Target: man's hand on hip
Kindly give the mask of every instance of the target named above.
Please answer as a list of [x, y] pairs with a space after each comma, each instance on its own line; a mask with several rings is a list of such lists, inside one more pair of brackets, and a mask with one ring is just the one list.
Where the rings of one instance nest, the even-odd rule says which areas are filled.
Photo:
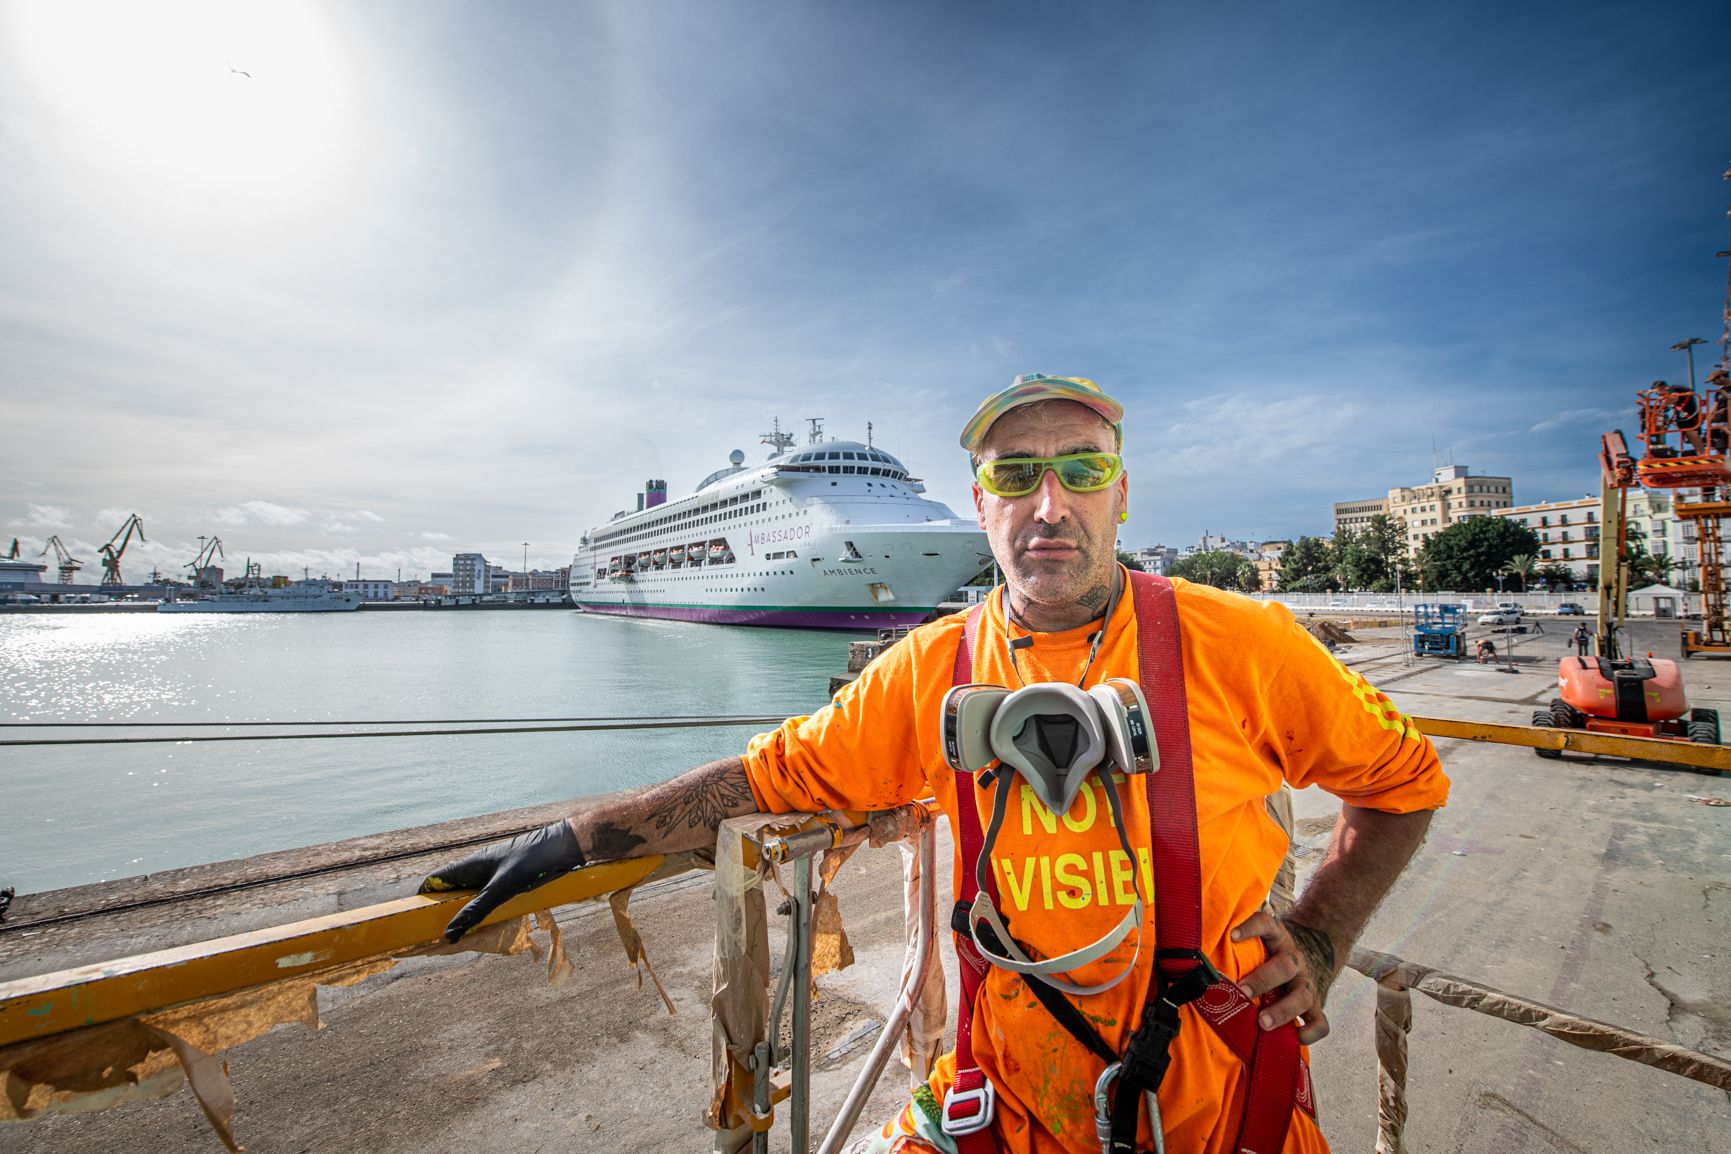
[[1259, 1026], [1266, 1031], [1296, 1020], [1300, 1023], [1299, 1040], [1306, 1045], [1313, 1044], [1329, 1034], [1329, 1025], [1323, 1007], [1337, 970], [1332, 943], [1322, 932], [1260, 910], [1231, 931], [1233, 942], [1261, 938], [1269, 956], [1238, 983], [1240, 989], [1259, 1005], [1262, 995], [1275, 990], [1278, 999], [1259, 1009]]

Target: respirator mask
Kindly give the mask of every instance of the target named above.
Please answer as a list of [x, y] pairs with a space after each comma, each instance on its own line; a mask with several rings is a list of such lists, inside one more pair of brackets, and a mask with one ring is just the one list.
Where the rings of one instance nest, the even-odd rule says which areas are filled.
[[[1065, 682], [1041, 682], [1014, 691], [995, 685], [962, 685], [948, 691], [941, 706], [942, 742], [947, 763], [955, 772], [974, 774], [982, 787], [996, 783], [991, 818], [974, 868], [978, 892], [968, 913], [969, 932], [980, 952], [995, 965], [1034, 978], [1072, 995], [1092, 995], [1110, 989], [1131, 972], [1140, 953], [1144, 903], [1142, 876], [1133, 868], [1136, 899], [1119, 924], [1096, 942], [1042, 961], [1030, 959], [1011, 937], [990, 897], [990, 857], [1016, 783], [1003, 777], [1019, 778], [1056, 817], [1066, 815], [1093, 773], [1098, 776], [1121, 847], [1132, 863], [1137, 860], [1129, 840], [1114, 770], [1129, 776], [1156, 773], [1160, 758], [1141, 687], [1128, 679], [1110, 678], [1086, 691]], [[1134, 954], [1116, 975], [1099, 984], [1084, 986], [1056, 977], [1094, 961], [1112, 951], [1134, 931], [1137, 937]], [[982, 940], [981, 922], [989, 928], [992, 945]]]

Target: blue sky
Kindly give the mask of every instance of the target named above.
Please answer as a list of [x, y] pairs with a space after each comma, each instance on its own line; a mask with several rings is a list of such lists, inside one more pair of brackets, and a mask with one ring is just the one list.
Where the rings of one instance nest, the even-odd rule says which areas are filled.
[[1432, 457], [1514, 477], [1519, 502], [1580, 495], [1595, 487], [1597, 435], [1631, 419], [1635, 389], [1685, 372], [1674, 341], [1719, 336], [1731, 185], [1731, 105], [1716, 56], [1731, 23], [1726, 5], [985, 5], [748, 3], [241, 5], [14, 3], [0, 12], [0, 532], [35, 548], [56, 531], [89, 561], [127, 511], [143, 514], [151, 541], [127, 557], [175, 571], [209, 532], [272, 569], [386, 576], [444, 568], [453, 548], [554, 565], [650, 476], [683, 491], [771, 426], [823, 415], [830, 434], [863, 438], [866, 425], [959, 513], [968, 510], [966, 465], [954, 436], [979, 398], [1024, 370], [1091, 375], [1124, 401], [1132, 495], [1125, 545], [1328, 532], [1331, 503], [1427, 479]]

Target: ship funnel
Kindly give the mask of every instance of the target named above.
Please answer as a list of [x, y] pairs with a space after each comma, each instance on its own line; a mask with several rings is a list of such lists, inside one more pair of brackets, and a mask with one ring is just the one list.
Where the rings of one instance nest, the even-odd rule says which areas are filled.
[[666, 481], [661, 479], [650, 479], [645, 484], [645, 492], [640, 497], [640, 508], [653, 508], [666, 503]]

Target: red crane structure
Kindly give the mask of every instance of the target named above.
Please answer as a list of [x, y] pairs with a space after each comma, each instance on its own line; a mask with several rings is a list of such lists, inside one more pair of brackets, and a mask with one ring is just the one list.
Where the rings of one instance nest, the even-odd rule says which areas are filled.
[[120, 567], [121, 558], [135, 531], [140, 541], [146, 541], [142, 520], [135, 513], [130, 515], [110, 540], [99, 549], [104, 570], [100, 585], [105, 587], [124, 585]]

